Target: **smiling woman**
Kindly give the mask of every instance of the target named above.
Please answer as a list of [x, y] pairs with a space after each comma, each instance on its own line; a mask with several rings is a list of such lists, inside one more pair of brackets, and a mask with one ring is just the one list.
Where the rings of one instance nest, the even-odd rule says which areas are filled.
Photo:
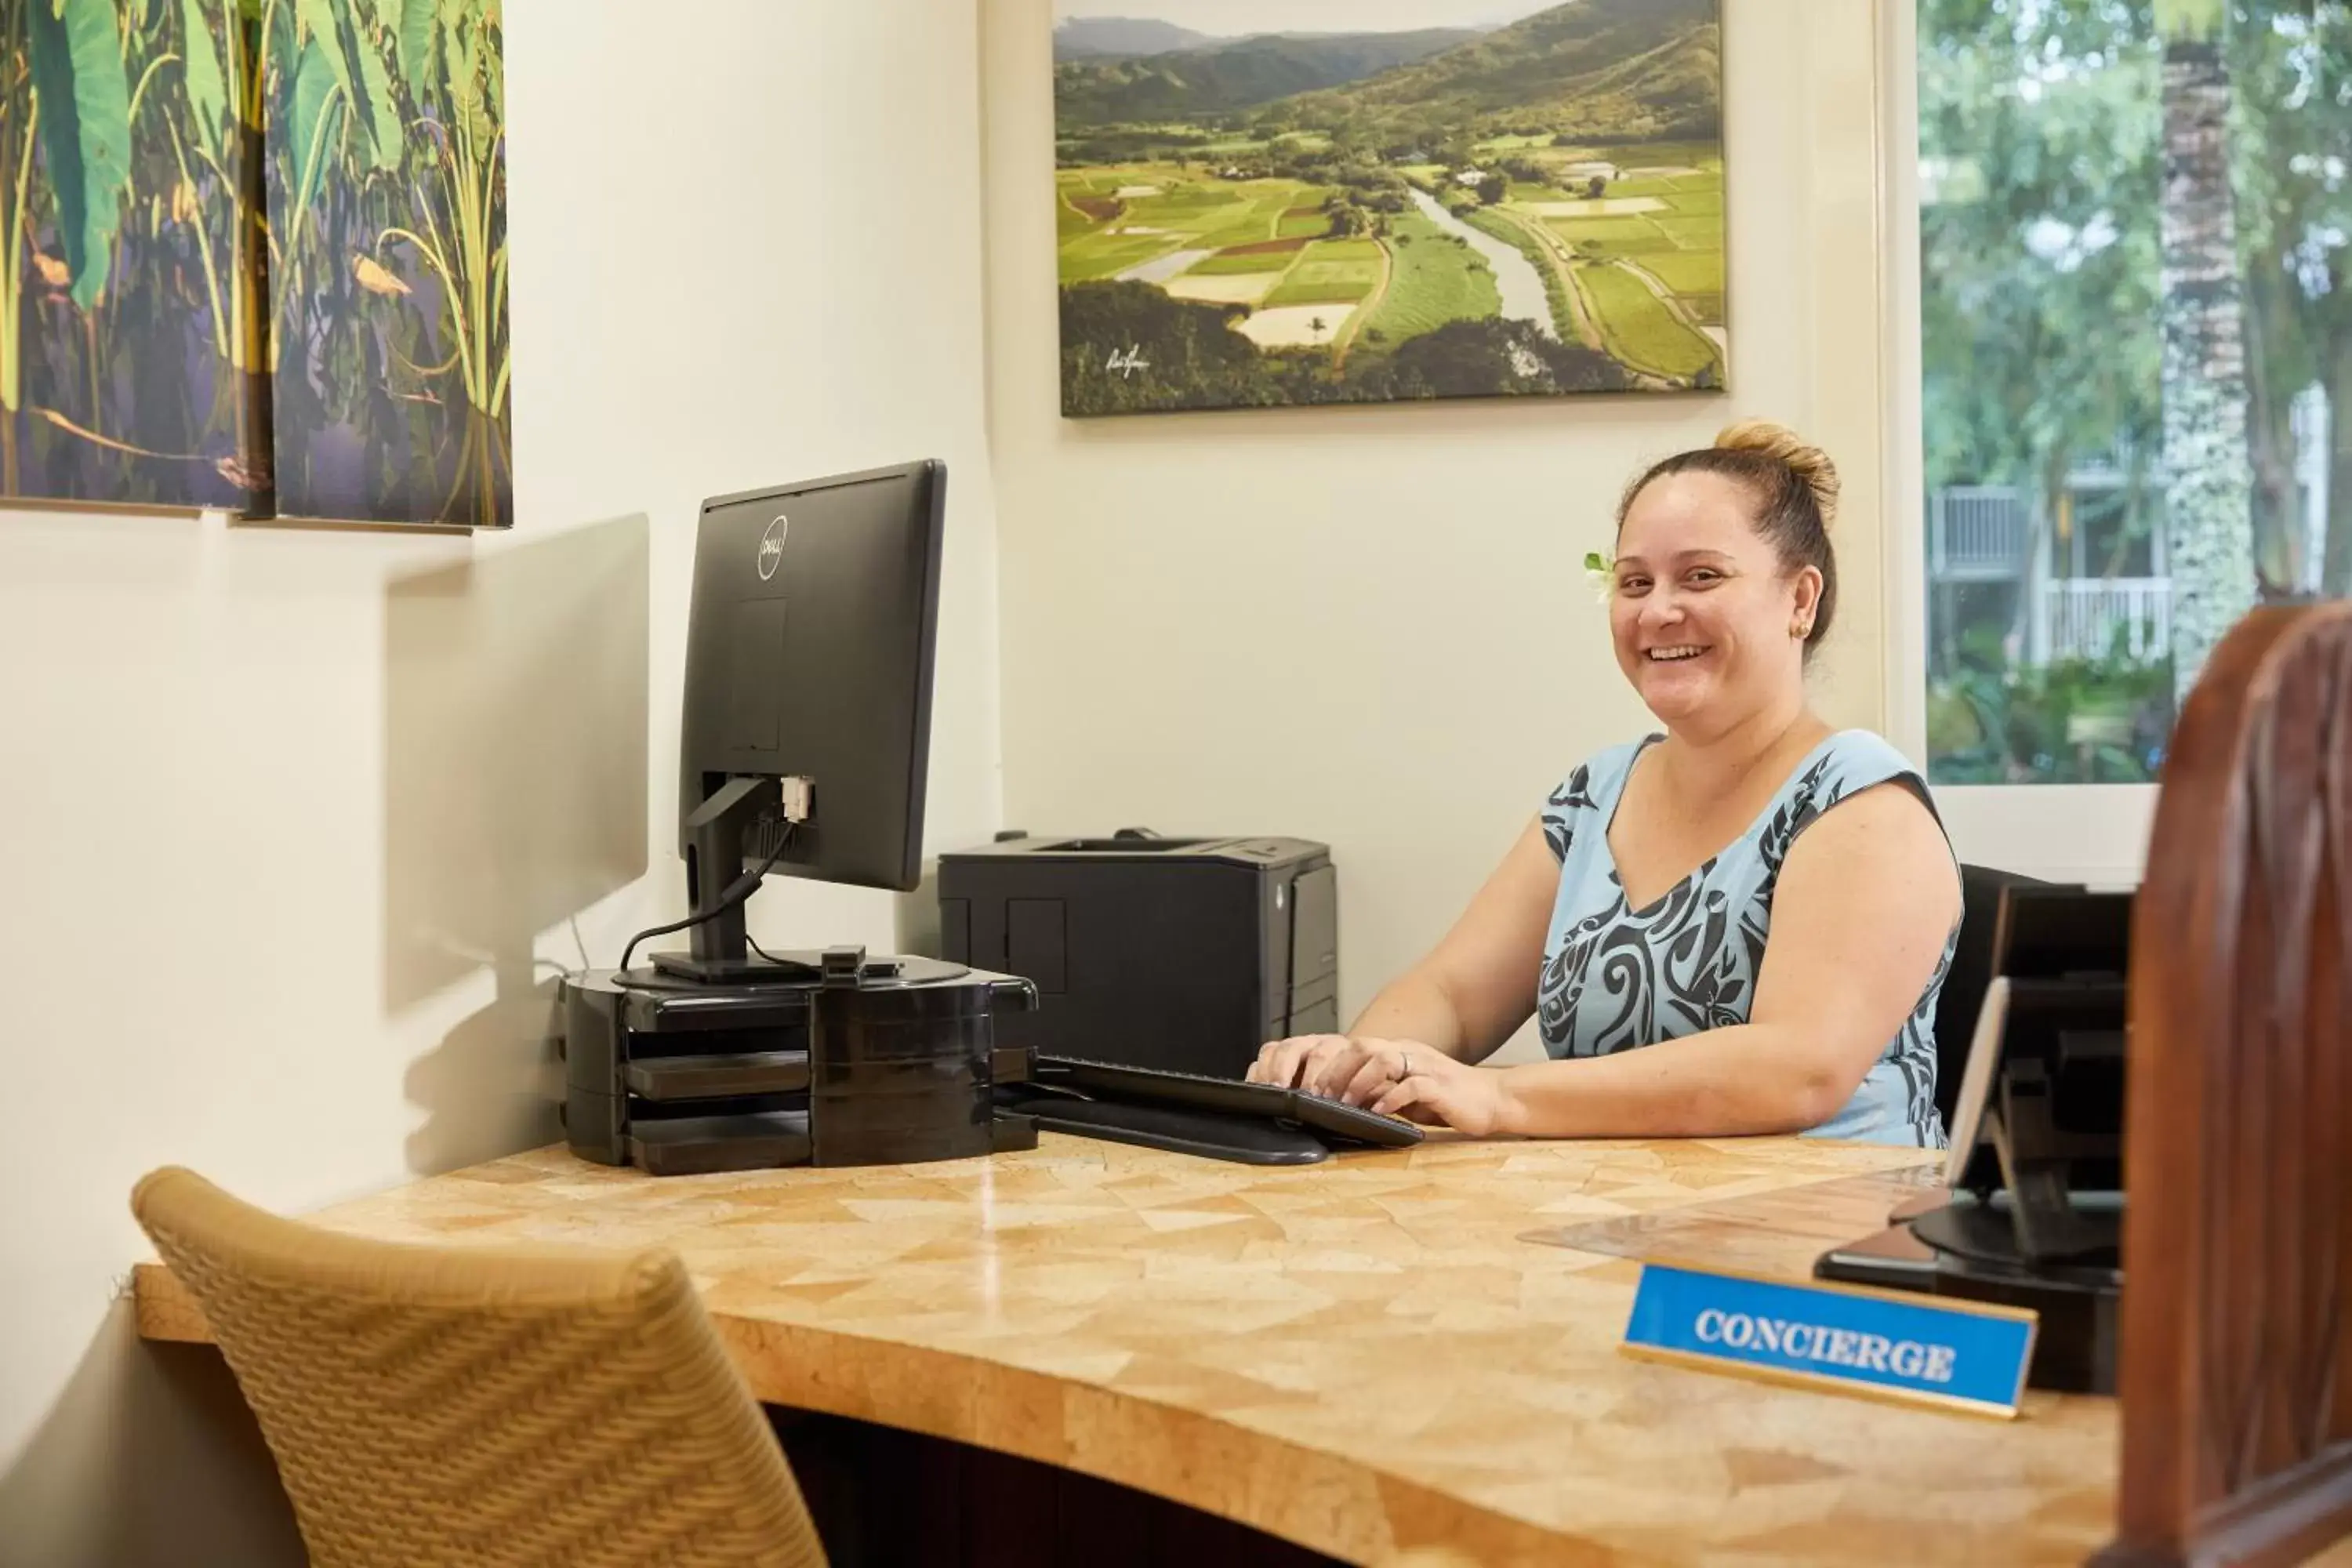
[[[1472, 1134], [1641, 1137], [1801, 1132], [1937, 1148], [1946, 1139], [1935, 1104], [1934, 1009], [1953, 952], [1960, 906], [1958, 869], [1918, 775], [1889, 743], [1864, 731], [1832, 731], [1808, 706], [1803, 668], [1836, 608], [1835, 470], [1827, 456], [1778, 426], [1749, 422], [1649, 468], [1626, 492], [1611, 586], [1612, 635], [1619, 668], [1664, 729], [1574, 768], [1435, 951], [1379, 994], [1349, 1035], [1295, 1037], [1265, 1046], [1251, 1078], [1301, 1086]], [[1493, 1070], [1477, 1066], [1533, 1014], [1550, 1061]]]

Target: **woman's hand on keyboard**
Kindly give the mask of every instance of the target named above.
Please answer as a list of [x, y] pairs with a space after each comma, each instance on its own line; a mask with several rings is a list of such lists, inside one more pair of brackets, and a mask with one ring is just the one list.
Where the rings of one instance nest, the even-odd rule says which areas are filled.
[[1402, 1118], [1423, 1125], [1445, 1126], [1472, 1138], [1511, 1132], [1517, 1113], [1507, 1070], [1469, 1065], [1440, 1053], [1412, 1053], [1409, 1073], [1388, 1085], [1376, 1098], [1364, 1101], [1374, 1113]]
[[1353, 1042], [1345, 1035], [1328, 1034], [1292, 1037], [1265, 1044], [1245, 1076], [1247, 1081], [1314, 1091], [1326, 1066], [1340, 1054], [1351, 1048]]
[[1367, 1106], [1420, 1065], [1425, 1066], [1443, 1055], [1431, 1047], [1411, 1040], [1348, 1037], [1340, 1048], [1324, 1059], [1315, 1078], [1301, 1078], [1299, 1088], [1355, 1106]]
[[1516, 1110], [1506, 1071], [1470, 1065], [1418, 1042], [1315, 1034], [1266, 1043], [1246, 1075], [1248, 1081], [1300, 1089], [1423, 1125], [1450, 1127], [1468, 1136], [1486, 1136], [1509, 1131]]
[[1490, 1104], [1497, 1086], [1476, 1082], [1455, 1084], [1465, 1074], [1493, 1080], [1500, 1076], [1465, 1065], [1447, 1054], [1417, 1041], [1330, 1035], [1295, 1037], [1266, 1044], [1247, 1074], [1248, 1080], [1289, 1087], [1354, 1106], [1378, 1108], [1405, 1084], [1427, 1082], [1433, 1087], [1404, 1103], [1429, 1107], [1417, 1115], [1413, 1110], [1382, 1111], [1427, 1125], [1455, 1125], [1466, 1132], [1473, 1130], [1450, 1121], [1440, 1107], [1450, 1106], [1473, 1121], [1490, 1124], [1499, 1107]]
[[1505, 1073], [1467, 1064], [1423, 1044], [1407, 1040], [1350, 1038], [1324, 1058], [1319, 1076], [1298, 1085], [1345, 1102], [1422, 1124], [1447, 1126], [1472, 1137], [1504, 1131], [1511, 1108]]

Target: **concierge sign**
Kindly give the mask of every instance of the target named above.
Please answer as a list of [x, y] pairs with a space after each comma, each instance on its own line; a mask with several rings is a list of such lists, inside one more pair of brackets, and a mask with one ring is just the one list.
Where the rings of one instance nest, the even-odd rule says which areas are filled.
[[2015, 1415], [2031, 1358], [2037, 1320], [2032, 1312], [1970, 1302], [1862, 1289], [1778, 1282], [1681, 1266], [1645, 1264], [1622, 1345], [1628, 1353], [1655, 1360], [2006, 1417]]

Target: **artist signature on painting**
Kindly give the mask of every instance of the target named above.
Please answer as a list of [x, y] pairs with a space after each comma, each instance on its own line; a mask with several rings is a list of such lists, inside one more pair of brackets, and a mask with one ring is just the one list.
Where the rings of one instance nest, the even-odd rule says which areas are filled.
[[1121, 375], [1123, 379], [1150, 369], [1149, 362], [1140, 357], [1139, 345], [1131, 345], [1124, 350], [1113, 350], [1106, 364], [1106, 372]]

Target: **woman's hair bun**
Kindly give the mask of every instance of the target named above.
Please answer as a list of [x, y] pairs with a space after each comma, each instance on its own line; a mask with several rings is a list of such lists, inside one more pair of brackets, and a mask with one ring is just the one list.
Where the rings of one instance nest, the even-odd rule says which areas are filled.
[[1727, 426], [1717, 437], [1713, 446], [1719, 450], [1756, 453], [1780, 461], [1811, 491], [1824, 528], [1833, 526], [1840, 492], [1840, 480], [1833, 462], [1822, 449], [1805, 441], [1790, 428], [1769, 420], [1751, 419]]

